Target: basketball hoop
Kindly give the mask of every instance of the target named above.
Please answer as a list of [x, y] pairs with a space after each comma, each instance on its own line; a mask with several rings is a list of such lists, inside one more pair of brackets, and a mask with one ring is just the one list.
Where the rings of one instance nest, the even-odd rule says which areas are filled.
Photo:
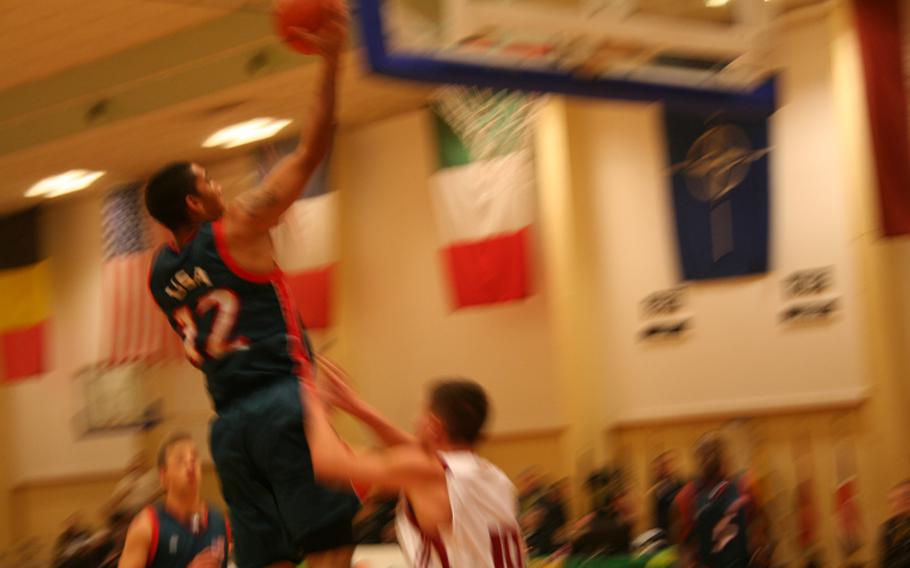
[[486, 160], [521, 150], [528, 150], [532, 147], [535, 122], [544, 100], [542, 96], [516, 91], [484, 89], [472, 87], [450, 85], [440, 89], [434, 98], [433, 108], [461, 139], [475, 160]]

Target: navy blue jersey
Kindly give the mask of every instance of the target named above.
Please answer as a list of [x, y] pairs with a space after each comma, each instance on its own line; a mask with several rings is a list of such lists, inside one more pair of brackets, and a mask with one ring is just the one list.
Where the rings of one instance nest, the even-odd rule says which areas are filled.
[[149, 282], [153, 297], [183, 341], [188, 359], [205, 373], [208, 390], [219, 413], [232, 402], [275, 382], [294, 380], [309, 369], [306, 339], [281, 271], [277, 267], [271, 274], [252, 274], [240, 268], [230, 255], [225, 242], [222, 222], [204, 223], [193, 238], [180, 249], [173, 245], [162, 247], [152, 265]]
[[681, 515], [686, 542], [697, 552], [699, 563], [708, 568], [748, 568], [750, 561], [748, 526], [749, 512], [753, 504], [751, 497], [738, 481], [725, 481], [708, 486], [697, 483], [691, 483], [680, 492], [676, 502]]
[[189, 526], [184, 525], [168, 513], [162, 502], [148, 507], [147, 512], [151, 517], [152, 531], [147, 568], [184, 568], [190, 564], [197, 555], [210, 548], [220, 549], [223, 559], [222, 567], [227, 567], [230, 542], [230, 533], [229, 526], [224, 516], [215, 508], [207, 506], [206, 510]]

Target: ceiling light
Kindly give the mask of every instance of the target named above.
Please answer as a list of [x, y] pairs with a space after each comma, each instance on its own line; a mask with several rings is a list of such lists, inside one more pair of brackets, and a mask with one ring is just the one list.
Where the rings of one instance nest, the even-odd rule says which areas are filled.
[[211, 147], [234, 148], [249, 143], [269, 138], [275, 135], [293, 121], [287, 119], [265, 118], [254, 119], [224, 128], [214, 133], [203, 143], [203, 147]]
[[79, 169], [69, 171], [43, 179], [31, 187], [25, 194], [26, 197], [35, 197], [42, 196], [47, 198], [51, 198], [81, 190], [86, 188], [106, 173], [102, 171], [92, 171]]
[[705, 0], [705, 7], [719, 7], [726, 6], [729, 2], [729, 0]]

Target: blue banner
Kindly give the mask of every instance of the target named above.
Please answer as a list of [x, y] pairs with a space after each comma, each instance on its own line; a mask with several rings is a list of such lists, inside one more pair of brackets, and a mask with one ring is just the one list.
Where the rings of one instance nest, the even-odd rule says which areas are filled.
[[768, 170], [768, 137], [767, 118], [765, 114], [704, 113], [667, 108], [665, 114], [679, 255], [685, 280], [701, 280], [739, 276], [766, 272], [768, 268], [769, 205]]

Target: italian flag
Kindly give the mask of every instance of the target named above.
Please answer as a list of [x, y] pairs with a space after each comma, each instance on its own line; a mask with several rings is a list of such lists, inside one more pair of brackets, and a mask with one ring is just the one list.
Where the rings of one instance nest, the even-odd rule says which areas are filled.
[[472, 155], [463, 138], [441, 117], [434, 113], [433, 118], [438, 144], [438, 168], [431, 178], [432, 201], [445, 265], [450, 281], [453, 304], [458, 308], [514, 301], [530, 295], [530, 228], [534, 218], [534, 164], [531, 148], [506, 148], [497, 155], [481, 160]]

